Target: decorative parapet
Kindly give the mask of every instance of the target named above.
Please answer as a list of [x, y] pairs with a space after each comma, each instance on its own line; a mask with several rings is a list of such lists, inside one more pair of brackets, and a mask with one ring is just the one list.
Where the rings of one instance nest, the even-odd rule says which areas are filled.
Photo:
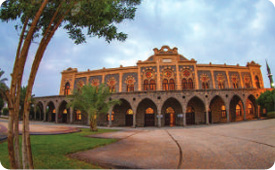
[[176, 48], [176, 47], [172, 49], [168, 46], [161, 46], [163, 47], [159, 50], [156, 48], [153, 49], [153, 50], [156, 56], [157, 55], [171, 55], [172, 54], [177, 55], [178, 53], [178, 48]]

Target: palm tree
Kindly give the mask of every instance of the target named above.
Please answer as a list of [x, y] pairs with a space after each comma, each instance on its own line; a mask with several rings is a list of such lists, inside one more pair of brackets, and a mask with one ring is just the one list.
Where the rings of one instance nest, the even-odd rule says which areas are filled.
[[80, 90], [76, 90], [72, 93], [74, 94], [68, 97], [73, 100], [68, 104], [68, 107], [72, 107], [79, 110], [83, 113], [86, 113], [88, 116], [90, 124], [90, 130], [93, 131], [97, 131], [97, 118], [98, 118], [100, 114], [105, 114], [109, 111], [110, 107], [116, 104], [120, 104], [120, 101], [116, 100], [110, 100], [108, 99], [111, 94], [109, 91], [109, 88], [104, 84], [98, 85], [100, 86], [84, 85]]

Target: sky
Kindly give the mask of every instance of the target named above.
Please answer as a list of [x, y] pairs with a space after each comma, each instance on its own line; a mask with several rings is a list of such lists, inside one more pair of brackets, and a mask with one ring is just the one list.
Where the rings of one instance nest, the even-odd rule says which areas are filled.
[[[76, 68], [80, 71], [99, 69], [104, 67], [109, 68], [119, 67], [120, 65], [127, 66], [135, 66], [138, 60], [145, 60], [153, 54], [153, 49], [156, 48], [160, 49], [163, 45], [167, 45], [172, 48], [177, 47], [180, 53], [188, 59], [194, 58], [200, 64], [207, 64], [211, 62], [214, 64], [220, 64], [237, 65], [246, 66], [247, 62], [254, 61], [262, 65], [261, 69], [265, 87], [270, 87], [267, 75], [265, 59], [267, 60], [273, 74], [275, 74], [275, 6], [268, 0], [143, 0], [141, 5], [137, 6], [136, 16], [134, 20], [128, 20], [118, 25], [119, 30], [129, 35], [127, 40], [123, 42], [113, 41], [109, 44], [103, 39], [99, 39], [95, 37], [87, 37], [87, 43], [79, 45], [75, 45], [64, 30], [61, 27], [56, 33], [49, 45], [46, 51], [38, 71], [33, 91], [34, 96], [47, 96], [59, 94], [61, 79], [61, 72], [69, 67]], [[0, 21], [0, 68], [5, 71], [4, 77], [9, 78], [8, 85], [10, 84], [10, 75], [12, 71], [14, 59], [19, 37], [19, 33], [14, 28], [15, 22], [6, 23]], [[26, 85], [32, 62], [37, 44], [33, 42], [31, 51], [29, 55], [23, 80], [23, 85]]]

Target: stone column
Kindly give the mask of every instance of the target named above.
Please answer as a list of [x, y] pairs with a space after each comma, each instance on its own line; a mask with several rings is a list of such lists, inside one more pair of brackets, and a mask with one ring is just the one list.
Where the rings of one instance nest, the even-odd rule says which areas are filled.
[[228, 101], [225, 103], [227, 117], [227, 121], [229, 124], [230, 120], [230, 107]]
[[161, 112], [158, 112], [157, 116], [158, 115], [157, 119], [158, 117], [158, 126], [160, 129], [161, 125]]
[[205, 112], [206, 110], [206, 124], [209, 125], [209, 105], [208, 102], [205, 106], [205, 110], [206, 108]]
[[186, 107], [185, 107], [182, 109], [183, 113], [183, 125], [184, 127], [187, 126], [186, 121]]
[[243, 120], [246, 120], [246, 102], [243, 102]]
[[108, 124], [109, 122], [108, 127], [110, 127], [112, 126], [112, 110], [111, 110], [108, 112], [109, 116], [109, 121]]
[[70, 107], [70, 122], [68, 123], [72, 124], [73, 122], [74, 108], [72, 107]]
[[131, 104], [133, 112], [133, 126], [131, 127], [136, 128], [136, 120], [137, 108], [136, 104]]
[[55, 123], [58, 123], [58, 118], [59, 112], [59, 108], [57, 106], [56, 110], [55, 119]]
[[133, 117], [133, 128], [136, 128], [136, 112], [134, 110]]
[[44, 123], [46, 121], [46, 117], [48, 113], [47, 112], [47, 107], [44, 103], [43, 107], [43, 111], [44, 115], [43, 119]]

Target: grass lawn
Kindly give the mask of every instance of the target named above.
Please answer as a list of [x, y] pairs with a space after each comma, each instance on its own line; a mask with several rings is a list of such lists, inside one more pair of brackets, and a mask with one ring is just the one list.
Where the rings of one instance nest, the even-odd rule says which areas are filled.
[[[116, 139], [106, 139], [94, 138], [84, 137], [87, 135], [92, 135], [90, 134], [109, 132], [114, 130], [99, 129], [99, 132], [92, 132], [88, 129], [81, 129], [82, 131], [77, 133], [58, 135], [32, 135], [31, 138], [32, 149], [34, 161], [34, 165], [35, 169], [95, 169], [101, 168], [100, 167], [81, 161], [70, 158], [66, 156], [68, 154], [86, 150], [105, 145], [112, 143], [116, 141]], [[7, 142], [5, 142], [0, 144], [0, 162], [5, 168], [10, 169], [8, 155]]]

